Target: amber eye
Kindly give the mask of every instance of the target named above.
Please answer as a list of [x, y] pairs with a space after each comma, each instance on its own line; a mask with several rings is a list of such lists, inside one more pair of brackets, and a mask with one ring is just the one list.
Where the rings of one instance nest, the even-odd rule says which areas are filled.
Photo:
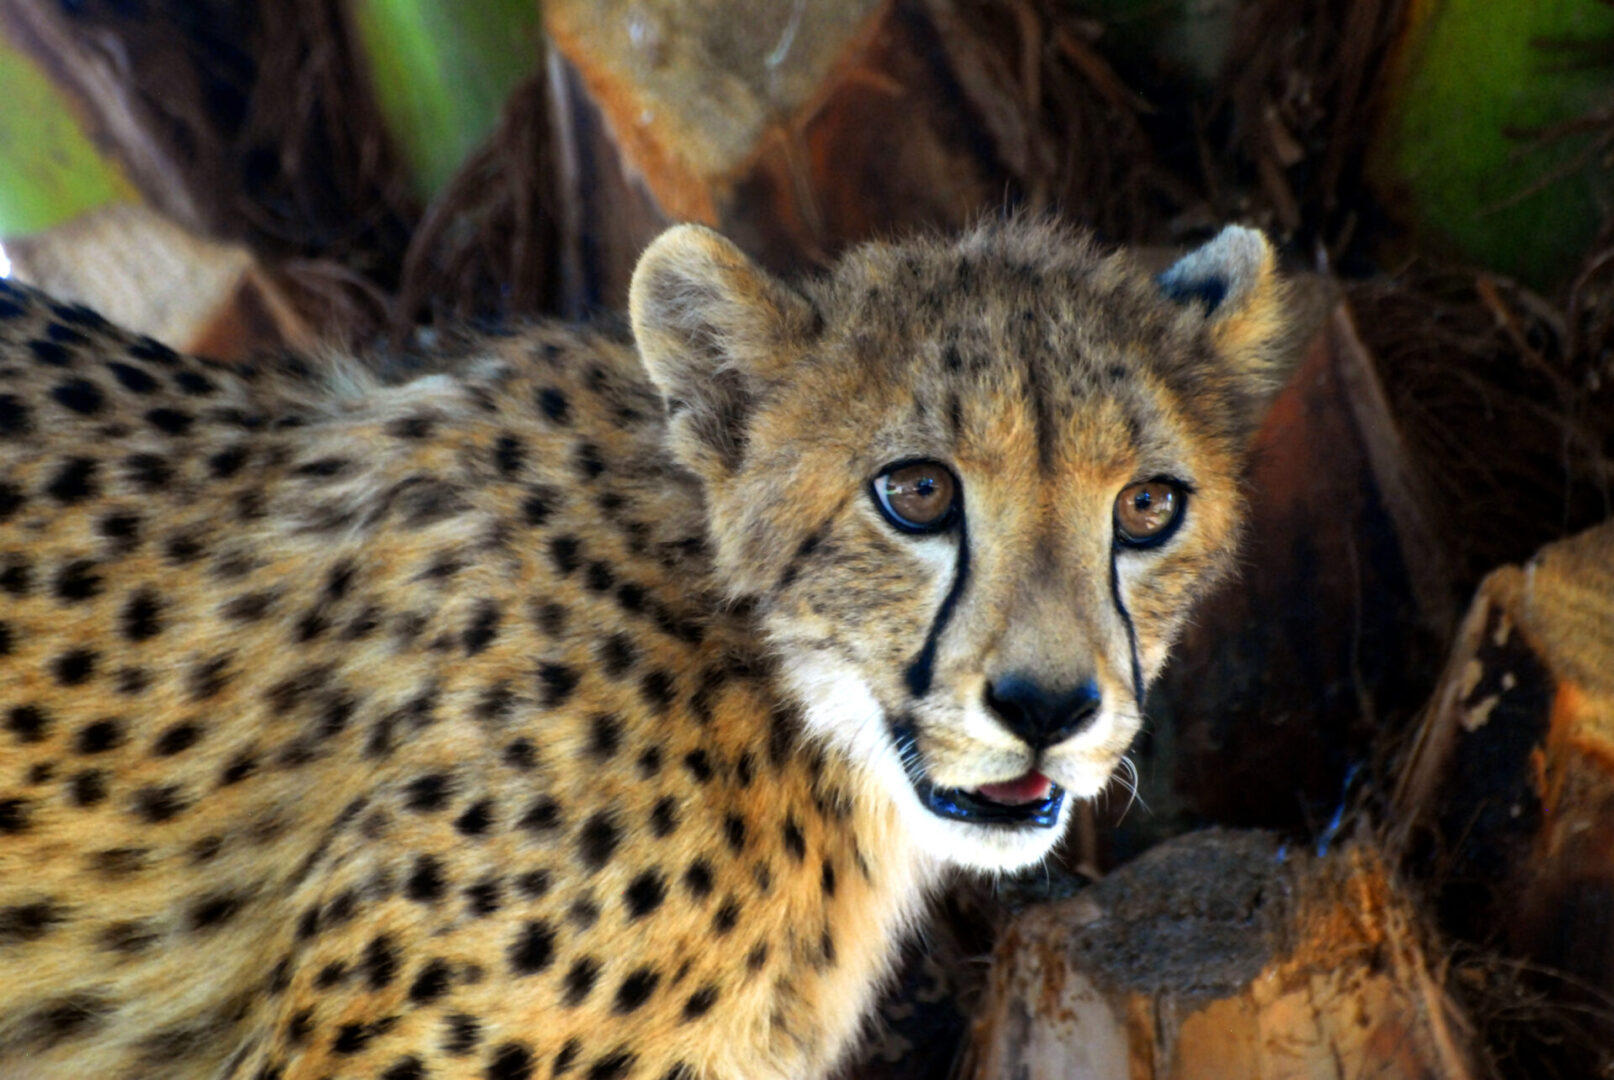
[[945, 528], [952, 522], [957, 501], [957, 484], [950, 470], [940, 463], [927, 461], [902, 465], [884, 472], [873, 481], [873, 490], [878, 504], [889, 521], [902, 530], [912, 532], [934, 532]]
[[1165, 480], [1153, 480], [1125, 487], [1115, 501], [1115, 528], [1117, 537], [1122, 543], [1132, 546], [1145, 546], [1162, 541], [1170, 534], [1181, 519], [1186, 501], [1186, 493], [1180, 484]]

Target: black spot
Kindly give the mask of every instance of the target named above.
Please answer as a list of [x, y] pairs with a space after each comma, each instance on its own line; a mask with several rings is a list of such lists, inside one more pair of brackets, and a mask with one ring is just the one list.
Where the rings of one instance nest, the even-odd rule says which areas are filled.
[[560, 664], [546, 663], [540, 666], [538, 676], [542, 707], [550, 709], [558, 707], [568, 699], [580, 681], [580, 674], [574, 669]]
[[331, 478], [341, 475], [348, 469], [350, 462], [343, 458], [328, 458], [317, 459], [300, 464], [293, 471], [295, 475], [312, 478], [324, 479]]
[[56, 596], [63, 601], [75, 602], [93, 598], [102, 591], [102, 577], [95, 572], [96, 564], [89, 560], [76, 560], [65, 565], [58, 573], [54, 587]]
[[608, 564], [598, 561], [590, 563], [585, 576], [585, 585], [591, 592], [602, 593], [609, 591], [615, 584], [615, 577]]
[[465, 836], [479, 836], [486, 833], [493, 821], [493, 802], [488, 799], [482, 799], [468, 807], [455, 822], [455, 829]]
[[620, 745], [622, 734], [622, 721], [614, 715], [601, 713], [593, 716], [590, 722], [590, 734], [588, 754], [602, 761], [607, 760], [615, 754]]
[[550, 602], [535, 608], [534, 615], [535, 622], [544, 633], [550, 637], [557, 638], [563, 634], [567, 621], [567, 611], [561, 604]]
[[520, 471], [524, 463], [526, 455], [526, 448], [522, 441], [513, 435], [505, 434], [498, 439], [495, 449], [495, 460], [496, 468], [503, 477], [510, 478]]
[[[533, 1075], [533, 1053], [527, 1045], [517, 1042], [506, 1042], [494, 1050], [485, 1073], [487, 1080], [530, 1080]], [[554, 1073], [559, 1074], [560, 1070], [558, 1062]]]
[[145, 418], [151, 425], [163, 433], [177, 437], [187, 435], [194, 423], [194, 416], [183, 411], [167, 408], [156, 408], [147, 412]]
[[121, 617], [123, 633], [127, 640], [136, 642], [148, 640], [158, 635], [162, 629], [160, 614], [161, 604], [154, 590], [142, 589], [129, 598], [123, 609]]
[[52, 1001], [38, 1008], [25, 1018], [16, 1035], [17, 1043], [48, 1049], [70, 1040], [83, 1037], [102, 1025], [115, 1009], [114, 1003], [103, 997], [88, 993], [75, 993]]
[[105, 800], [107, 796], [106, 774], [101, 770], [92, 769], [79, 772], [68, 781], [69, 796], [76, 806], [85, 807], [97, 805]]
[[169, 821], [187, 809], [189, 805], [178, 785], [149, 785], [138, 790], [134, 794], [132, 801], [135, 814], [144, 821], [153, 824]]
[[199, 900], [192, 908], [190, 914], [190, 925], [192, 930], [199, 931], [215, 928], [228, 921], [240, 911], [245, 901], [241, 895], [227, 892], [212, 895]]
[[56, 402], [65, 408], [82, 415], [93, 415], [103, 410], [105, 406], [105, 398], [101, 389], [93, 383], [83, 379], [75, 379], [58, 385], [53, 388], [51, 395]]
[[617, 1048], [609, 1055], [596, 1061], [590, 1068], [586, 1075], [588, 1080], [622, 1080], [629, 1075], [637, 1061], [637, 1056], [623, 1048]]
[[57, 925], [65, 920], [68, 910], [54, 901], [46, 900], [19, 905], [0, 907], [0, 944], [33, 941], [44, 937]]
[[75, 738], [75, 750], [81, 754], [94, 754], [111, 750], [122, 744], [124, 737], [121, 722], [115, 719], [104, 719], [91, 723], [80, 729]]
[[688, 865], [683, 878], [685, 886], [692, 897], [702, 901], [712, 893], [714, 886], [714, 875], [709, 863], [704, 859], [697, 858]]
[[249, 751], [240, 754], [229, 763], [221, 773], [220, 782], [221, 786], [230, 786], [243, 780], [254, 773], [258, 767], [257, 757]]
[[552, 830], [558, 827], [561, 821], [560, 807], [552, 797], [541, 796], [531, 805], [518, 822], [518, 827], [535, 832], [542, 832]]
[[150, 853], [148, 849], [135, 847], [118, 847], [92, 852], [85, 860], [96, 874], [109, 878], [122, 878], [138, 873], [146, 867]]
[[191, 396], [205, 396], [214, 392], [216, 388], [214, 383], [199, 372], [184, 369], [173, 376], [173, 381], [182, 393]]
[[833, 966], [836, 962], [836, 951], [833, 939], [827, 928], [821, 934], [820, 944], [821, 966]]
[[619, 606], [628, 614], [639, 614], [643, 612], [647, 598], [646, 593], [643, 587], [633, 583], [625, 583], [617, 589], [616, 598]]
[[278, 593], [274, 591], [263, 591], [241, 595], [231, 600], [221, 607], [220, 614], [225, 618], [233, 621], [248, 622], [257, 621], [265, 617], [278, 598]]
[[364, 1049], [375, 1035], [369, 1025], [361, 1023], [349, 1023], [341, 1026], [331, 1045], [332, 1053], [339, 1055], [353, 1055]]
[[662, 767], [662, 753], [659, 747], [651, 746], [641, 753], [638, 764], [640, 775], [648, 779], [656, 775]]
[[205, 702], [218, 695], [229, 682], [232, 677], [228, 669], [233, 659], [233, 653], [213, 657], [195, 666], [189, 674], [189, 689], [191, 700], [197, 703]]
[[704, 1016], [716, 1002], [719, 992], [718, 986], [709, 984], [694, 992], [687, 1000], [683, 1010], [683, 1020], [688, 1021]]
[[760, 942], [747, 954], [746, 965], [749, 971], [754, 972], [759, 971], [766, 963], [769, 954], [768, 945], [764, 942]]
[[628, 975], [619, 986], [615, 999], [614, 1009], [617, 1014], [631, 1013], [643, 1005], [655, 991], [660, 981], [660, 975], [651, 968], [641, 967]]
[[452, 971], [449, 964], [443, 958], [433, 958], [417, 975], [408, 992], [409, 999], [415, 1004], [424, 1004], [435, 1000], [442, 996], [449, 988]]
[[389, 436], [404, 439], [424, 439], [431, 436], [434, 426], [433, 417], [418, 415], [399, 418], [387, 424], [385, 430]]
[[183, 565], [196, 561], [203, 555], [204, 551], [201, 539], [192, 534], [180, 534], [170, 538], [165, 544], [164, 549], [166, 558], [175, 565]]
[[568, 400], [562, 391], [552, 387], [544, 387], [537, 393], [537, 404], [544, 416], [555, 423], [564, 424], [568, 422], [570, 408]]
[[637, 660], [638, 650], [630, 636], [625, 633], [617, 633], [606, 639], [599, 645], [598, 654], [604, 674], [613, 679], [618, 678], [631, 668]]
[[116, 677], [118, 693], [128, 696], [143, 694], [150, 684], [150, 675], [145, 669], [138, 667], [126, 667], [119, 670]]
[[0, 620], [0, 656], [10, 656], [14, 650], [15, 636], [9, 624]]
[[445, 808], [453, 794], [453, 786], [452, 777], [446, 773], [435, 773], [418, 777], [406, 786], [404, 804], [407, 809], [419, 813], [438, 812]]
[[61, 367], [67, 366], [71, 363], [72, 352], [58, 343], [37, 339], [28, 341], [28, 346], [38, 361], [52, 366]]
[[732, 812], [725, 816], [724, 829], [725, 837], [730, 848], [737, 855], [741, 853], [744, 848], [746, 839], [746, 825], [743, 818]]
[[594, 480], [605, 471], [605, 466], [601, 458], [599, 448], [594, 444], [586, 442], [579, 444], [574, 456], [574, 467], [579, 475], [585, 480]]
[[0, 482], [0, 523], [9, 519], [26, 503], [27, 498], [20, 488], [10, 482]]
[[153, 924], [142, 920], [124, 920], [108, 924], [99, 936], [100, 946], [109, 951], [123, 953], [132, 953], [141, 951], [156, 943], [159, 936]]
[[519, 976], [531, 975], [543, 971], [552, 963], [554, 956], [555, 933], [551, 925], [544, 921], [527, 921], [509, 948], [509, 961], [512, 971]]
[[559, 1077], [571, 1069], [581, 1051], [581, 1045], [578, 1038], [574, 1037], [566, 1042], [558, 1053], [553, 1066], [552, 1076]]
[[31, 412], [26, 404], [14, 394], [0, 394], [0, 435], [15, 436], [29, 434], [33, 428]]
[[126, 389], [135, 394], [147, 395], [157, 391], [158, 385], [156, 379], [143, 369], [129, 364], [113, 361], [106, 365], [118, 382]]
[[678, 827], [677, 800], [672, 796], [663, 796], [653, 807], [650, 818], [650, 822], [653, 834], [658, 838], [669, 836]]
[[784, 842], [787, 851], [798, 864], [804, 860], [806, 852], [805, 839], [797, 822], [793, 816], [786, 820], [783, 831]]
[[587, 897], [580, 897], [571, 904], [568, 913], [568, 917], [575, 927], [581, 930], [585, 930], [591, 927], [598, 921], [600, 913], [599, 906]]
[[827, 897], [834, 897], [836, 890], [836, 873], [833, 865], [827, 857], [822, 864], [821, 881], [821, 887], [823, 894]]
[[468, 902], [468, 909], [473, 917], [483, 917], [497, 912], [502, 907], [502, 887], [497, 879], [489, 878], [467, 887], [464, 892]]
[[630, 920], [639, 919], [649, 914], [659, 907], [665, 898], [666, 890], [665, 880], [659, 871], [651, 870], [642, 873], [633, 879], [623, 893], [623, 900]]
[[697, 783], [704, 784], [710, 781], [713, 776], [713, 769], [709, 757], [704, 749], [698, 748], [685, 755], [684, 764], [686, 769]]
[[46, 783], [54, 776], [56, 765], [52, 762], [37, 762], [30, 766], [25, 775], [24, 783], [29, 786], [36, 786]]
[[399, 964], [399, 956], [397, 947], [388, 934], [381, 934], [371, 940], [367, 946], [361, 964], [369, 986], [373, 990], [380, 990], [389, 985], [396, 976]]
[[49, 715], [37, 705], [22, 705], [12, 707], [7, 714], [6, 725], [19, 743], [29, 744], [41, 742], [47, 737], [51, 724]]
[[575, 572], [581, 563], [580, 542], [575, 536], [558, 536], [551, 539], [549, 545], [550, 558], [557, 572], [563, 577]]
[[658, 714], [665, 714], [674, 696], [672, 675], [664, 670], [654, 670], [645, 675], [641, 683], [640, 690], [647, 704]]
[[507, 764], [520, 771], [531, 771], [536, 765], [536, 749], [530, 741], [524, 737], [515, 739], [505, 747], [503, 758]]
[[0, 799], [0, 834], [21, 834], [30, 828], [30, 817], [32, 810], [31, 801], [21, 798]]
[[564, 991], [563, 1002], [568, 1006], [576, 1006], [586, 999], [597, 982], [601, 966], [595, 958], [585, 956], [576, 960], [568, 971], [563, 981]]
[[738, 900], [730, 896], [722, 905], [714, 915], [712, 925], [713, 932], [719, 936], [727, 935], [736, 926], [740, 913], [740, 906]]
[[100, 534], [113, 543], [120, 552], [128, 552], [138, 545], [141, 522], [139, 515], [128, 512], [110, 514], [100, 520], [98, 527]]
[[453, 1057], [462, 1057], [471, 1053], [479, 1042], [481, 1034], [480, 1023], [475, 1017], [464, 1013], [455, 1013], [444, 1017], [445, 1031], [441, 1045], [444, 1054]]
[[92, 459], [77, 457], [67, 460], [46, 487], [46, 493], [59, 502], [70, 505], [99, 495], [99, 486], [96, 479], [98, 463]]
[[417, 1057], [410, 1055], [399, 1059], [385, 1070], [380, 1076], [380, 1080], [426, 1080], [428, 1074], [423, 1064]]
[[467, 655], [475, 655], [485, 650], [497, 636], [501, 613], [497, 604], [491, 600], [483, 600], [479, 606], [469, 625], [464, 632], [463, 641]]
[[608, 811], [601, 811], [589, 818], [580, 831], [578, 841], [579, 858], [590, 871], [598, 870], [610, 860], [618, 847], [621, 837], [621, 830]]
[[171, 464], [159, 455], [148, 453], [139, 453], [128, 456], [123, 463], [128, 472], [130, 482], [145, 493], [159, 493], [170, 485], [173, 473]]
[[548, 893], [551, 887], [551, 874], [546, 870], [539, 869], [525, 872], [518, 876], [515, 880], [517, 890], [525, 897], [529, 899], [539, 899]]
[[128, 349], [128, 355], [136, 359], [157, 362], [169, 367], [179, 363], [179, 354], [167, 346], [149, 337], [140, 339]]
[[200, 725], [192, 721], [187, 721], [171, 726], [158, 736], [152, 747], [152, 754], [159, 757], [174, 756], [195, 745], [201, 739], [203, 731]]
[[445, 883], [441, 865], [438, 859], [429, 855], [419, 855], [409, 876], [406, 881], [405, 892], [409, 899], [423, 903], [434, 903], [442, 897], [445, 887]]
[[754, 779], [755, 759], [751, 751], [747, 750], [741, 753], [736, 763], [736, 778], [741, 789], [749, 788]]

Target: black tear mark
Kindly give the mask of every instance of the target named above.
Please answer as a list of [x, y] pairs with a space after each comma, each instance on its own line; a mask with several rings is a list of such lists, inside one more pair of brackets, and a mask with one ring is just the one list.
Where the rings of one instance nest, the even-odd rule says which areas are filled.
[[966, 521], [960, 497], [958, 534], [959, 552], [954, 579], [928, 631], [924, 645], [905, 673], [905, 681], [911, 697], [920, 699], [927, 694], [933, 682], [935, 656], [940, 637], [949, 622], [967, 583], [969, 572], [969, 546]]
[[1136, 706], [1141, 714], [1143, 706], [1143, 681], [1135, 627], [1131, 616], [1124, 603], [1120, 590], [1116, 558], [1119, 548], [1112, 544], [1110, 564], [1110, 585], [1113, 601], [1127, 631], [1131, 661], [1132, 681]]

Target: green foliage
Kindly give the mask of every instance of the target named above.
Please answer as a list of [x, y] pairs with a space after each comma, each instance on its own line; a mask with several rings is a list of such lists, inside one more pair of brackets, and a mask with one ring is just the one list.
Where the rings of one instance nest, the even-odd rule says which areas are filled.
[[1377, 179], [1398, 217], [1412, 221], [1424, 239], [1454, 247], [1459, 255], [1545, 289], [1571, 271], [1609, 206], [1609, 172], [1597, 160], [1583, 160], [1587, 135], [1542, 141], [1531, 134], [1614, 104], [1614, 72], [1585, 63], [1586, 52], [1562, 45], [1614, 40], [1614, 7], [1591, 0], [1428, 0], [1414, 6], [1414, 25], [1404, 49], [1402, 75], [1387, 101], [1382, 142], [1373, 158]]
[[0, 126], [0, 236], [16, 236], [42, 231], [101, 205], [134, 198], [133, 189], [117, 164], [101, 155], [85, 134], [67, 99], [59, 92], [33, 60], [0, 39]]
[[492, 132], [508, 92], [538, 64], [541, 21], [536, 0], [355, 0], [352, 9], [353, 23], [365, 53], [371, 81], [390, 136], [403, 153], [420, 196], [430, 198], [452, 175], [468, 153]]

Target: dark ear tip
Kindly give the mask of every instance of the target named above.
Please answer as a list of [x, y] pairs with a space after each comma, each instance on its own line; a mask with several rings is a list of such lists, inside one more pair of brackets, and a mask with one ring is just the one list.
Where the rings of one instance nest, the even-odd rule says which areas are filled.
[[1228, 287], [1226, 280], [1218, 277], [1196, 279], [1173, 274], [1168, 271], [1157, 276], [1156, 281], [1164, 296], [1175, 302], [1183, 304], [1194, 302], [1204, 304], [1206, 315], [1215, 312], [1227, 295]]

